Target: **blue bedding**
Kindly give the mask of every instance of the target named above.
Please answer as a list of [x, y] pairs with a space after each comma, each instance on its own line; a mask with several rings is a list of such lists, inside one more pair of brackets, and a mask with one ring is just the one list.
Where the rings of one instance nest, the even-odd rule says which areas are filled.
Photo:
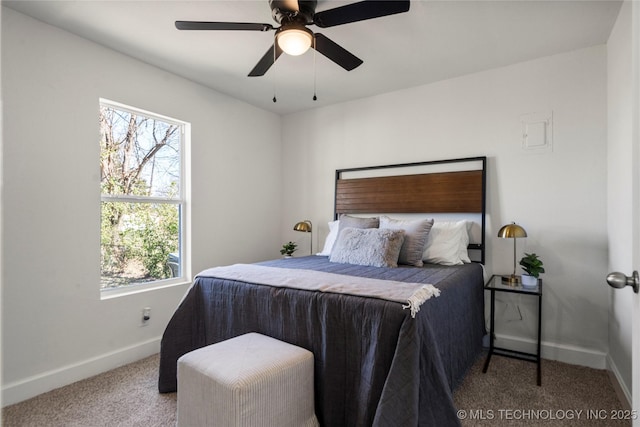
[[398, 303], [373, 298], [276, 287], [198, 276], [169, 323], [162, 338], [159, 383], [159, 392], [176, 391], [176, 365], [178, 357], [192, 350], [249, 332], [258, 332], [307, 349], [315, 354], [315, 398], [318, 420], [324, 426], [460, 426], [451, 394], [481, 352], [484, 330], [484, 299], [482, 267], [477, 264], [454, 266], [437, 266], [386, 268], [330, 263], [326, 257], [311, 256], [258, 263], [267, 266], [306, 269], [348, 275], [400, 281], [433, 284], [441, 290], [441, 296], [426, 301], [415, 318]]

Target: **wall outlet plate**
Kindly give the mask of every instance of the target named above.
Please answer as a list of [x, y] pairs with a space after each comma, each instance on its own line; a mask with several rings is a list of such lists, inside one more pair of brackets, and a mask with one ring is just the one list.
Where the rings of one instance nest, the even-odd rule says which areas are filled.
[[144, 307], [142, 311], [142, 322], [143, 324], [147, 324], [150, 319], [151, 309], [150, 307]]

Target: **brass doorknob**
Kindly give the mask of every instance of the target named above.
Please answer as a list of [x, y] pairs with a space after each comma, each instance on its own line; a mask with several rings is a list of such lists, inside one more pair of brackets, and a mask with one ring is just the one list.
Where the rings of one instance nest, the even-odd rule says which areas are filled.
[[614, 288], [620, 289], [626, 286], [632, 286], [635, 293], [639, 293], [640, 287], [640, 279], [638, 271], [634, 271], [631, 277], [626, 276], [624, 273], [616, 272], [611, 273], [607, 276], [606, 280], [609, 285]]

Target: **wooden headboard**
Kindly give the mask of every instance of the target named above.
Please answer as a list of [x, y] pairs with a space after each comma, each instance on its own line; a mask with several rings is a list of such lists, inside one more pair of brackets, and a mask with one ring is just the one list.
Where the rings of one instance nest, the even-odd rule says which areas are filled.
[[334, 218], [338, 219], [341, 214], [417, 213], [422, 214], [480, 214], [481, 239], [480, 243], [471, 243], [468, 249], [480, 251], [480, 262], [484, 264], [485, 260], [486, 171], [486, 156], [425, 162], [366, 167], [336, 170]]

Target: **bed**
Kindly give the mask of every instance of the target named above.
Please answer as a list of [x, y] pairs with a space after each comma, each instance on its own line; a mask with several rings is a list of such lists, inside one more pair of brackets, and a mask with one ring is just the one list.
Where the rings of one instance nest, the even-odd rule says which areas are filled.
[[[327, 256], [312, 256], [268, 261], [245, 267], [255, 275], [228, 275], [224, 268], [213, 268], [199, 274], [179, 305], [164, 333], [161, 344], [159, 392], [176, 391], [176, 362], [180, 356], [192, 350], [249, 332], [258, 332], [310, 350], [315, 357], [315, 399], [318, 418], [322, 426], [460, 426], [453, 400], [453, 391], [480, 354], [485, 333], [483, 280], [485, 209], [486, 157], [336, 170], [335, 221], [347, 224], [349, 219], [373, 213], [384, 213], [380, 218], [393, 214], [446, 215], [449, 221], [435, 219], [435, 223], [464, 223], [470, 262], [449, 265], [426, 263], [422, 266], [404, 265], [364, 265], [335, 261], [348, 232], [356, 232], [356, 228], [346, 227], [333, 245], [333, 253]], [[322, 284], [302, 283], [312, 276], [336, 280], [341, 285], [346, 281], [361, 284], [395, 284], [387, 288], [435, 289], [416, 306], [382, 296], [361, 294], [359, 289], [336, 290]], [[267, 283], [261, 276], [264, 271], [274, 272], [276, 283]], [[364, 230], [363, 233], [392, 235], [389, 231]], [[397, 221], [412, 222], [416, 220], [403, 218]], [[459, 215], [473, 219], [460, 221]], [[280, 283], [275, 273], [284, 275]], [[414, 173], [426, 167], [428, 172]]]

